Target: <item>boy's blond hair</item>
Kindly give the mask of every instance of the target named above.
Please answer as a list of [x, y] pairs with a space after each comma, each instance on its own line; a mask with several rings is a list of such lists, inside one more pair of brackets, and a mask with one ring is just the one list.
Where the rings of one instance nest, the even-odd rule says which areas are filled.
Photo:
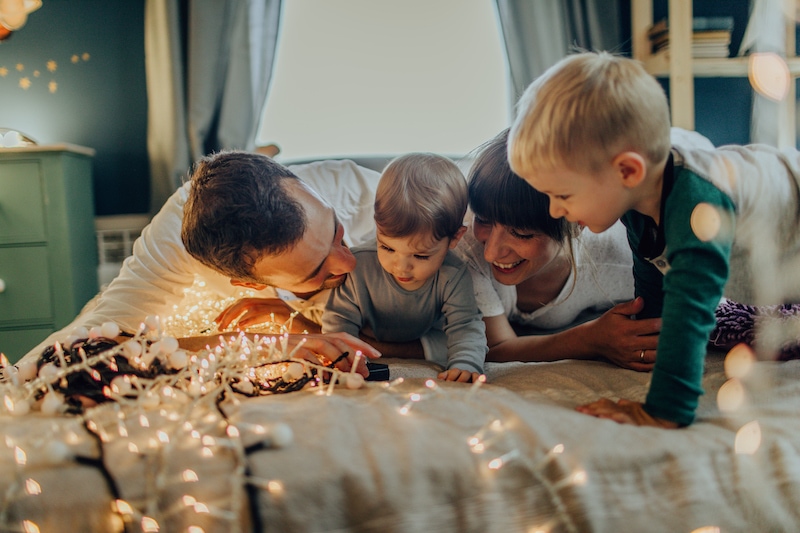
[[517, 116], [511, 128], [508, 145], [508, 157], [512, 168], [517, 174], [524, 176], [561, 167], [593, 173], [608, 165], [615, 156], [626, 151], [637, 152], [653, 165], [666, 160], [670, 149], [670, 124], [668, 103], [663, 89], [653, 76], [646, 72], [640, 62], [605, 52], [585, 52], [566, 57], [529, 85], [517, 104]]
[[453, 161], [445, 157], [429, 153], [410, 153], [396, 158], [389, 163], [382, 173], [376, 192], [375, 209], [375, 221], [381, 232], [391, 237], [406, 237], [430, 233], [436, 240], [454, 237], [462, 226], [468, 203], [467, 184], [462, 172]]

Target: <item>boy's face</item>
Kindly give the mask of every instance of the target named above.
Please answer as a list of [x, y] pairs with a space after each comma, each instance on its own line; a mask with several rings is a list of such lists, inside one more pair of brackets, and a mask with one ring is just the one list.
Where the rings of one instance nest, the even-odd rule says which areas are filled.
[[377, 254], [379, 262], [385, 271], [392, 275], [397, 283], [403, 288], [410, 291], [418, 289], [432, 276], [436, 273], [443, 263], [448, 250], [455, 245], [456, 239], [445, 238], [435, 241], [430, 234], [416, 235], [409, 237], [389, 237], [377, 229]]
[[523, 177], [528, 184], [549, 197], [550, 202], [549, 211], [553, 218], [565, 217], [568, 221], [587, 227], [594, 233], [600, 233], [608, 229], [630, 208], [630, 189], [624, 186], [619, 170], [611, 165], [601, 171], [590, 175], [587, 171], [576, 171], [566, 168], [560, 168], [541, 172]]

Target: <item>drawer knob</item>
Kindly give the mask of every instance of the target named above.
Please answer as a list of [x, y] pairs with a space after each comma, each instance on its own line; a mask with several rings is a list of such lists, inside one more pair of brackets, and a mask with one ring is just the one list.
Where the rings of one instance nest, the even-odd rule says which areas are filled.
[[3, 279], [0, 279], [0, 293], [4, 292], [6, 287], [5, 283]]

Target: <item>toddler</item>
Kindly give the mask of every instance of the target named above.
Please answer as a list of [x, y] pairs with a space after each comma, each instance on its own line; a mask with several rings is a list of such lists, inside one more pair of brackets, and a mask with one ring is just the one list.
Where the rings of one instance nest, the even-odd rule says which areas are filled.
[[322, 318], [322, 332], [345, 332], [382, 342], [399, 343], [417, 341], [433, 327], [442, 329], [447, 337], [447, 354], [425, 354], [446, 368], [438, 377], [448, 381], [471, 382], [482, 374], [487, 348], [484, 323], [476, 304], [470, 275], [465, 266], [452, 251], [466, 230], [463, 221], [467, 206], [467, 186], [463, 174], [451, 160], [435, 154], [413, 153], [394, 158], [382, 173], [375, 198], [376, 242], [351, 249], [356, 258], [356, 267], [343, 284], [332, 291]]

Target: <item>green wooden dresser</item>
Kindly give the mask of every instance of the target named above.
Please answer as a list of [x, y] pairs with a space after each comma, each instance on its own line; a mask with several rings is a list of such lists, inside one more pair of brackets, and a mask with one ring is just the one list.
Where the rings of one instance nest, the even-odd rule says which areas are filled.
[[84, 304], [97, 293], [97, 246], [94, 228], [94, 210], [92, 180], [92, 161], [94, 150], [73, 145], [60, 144], [17, 148], [0, 148], [0, 349], [13, 363], [52, 332], [65, 326], [78, 314]]

